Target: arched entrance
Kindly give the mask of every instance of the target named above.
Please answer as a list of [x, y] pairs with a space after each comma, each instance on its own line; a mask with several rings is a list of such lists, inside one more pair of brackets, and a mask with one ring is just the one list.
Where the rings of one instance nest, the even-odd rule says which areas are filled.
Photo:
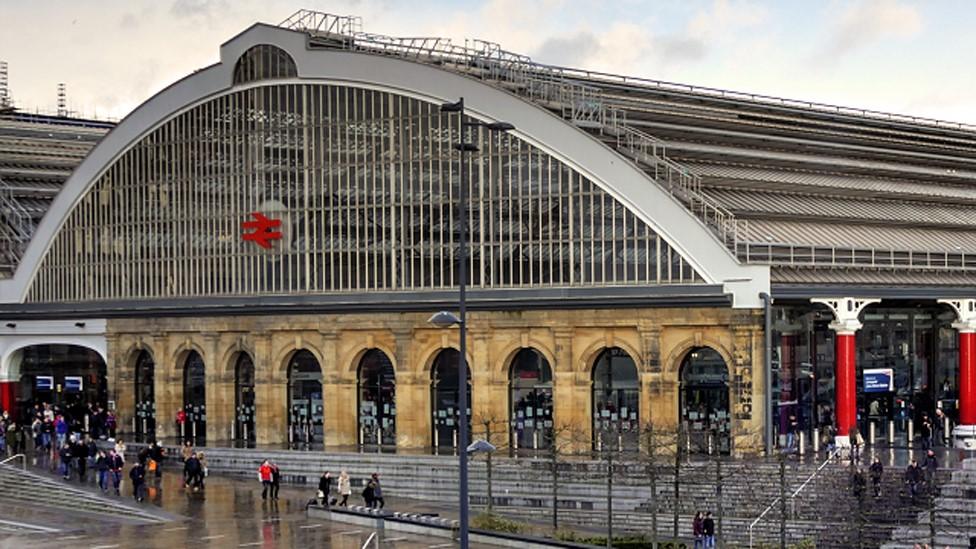
[[242, 352], [238, 357], [235, 367], [235, 419], [234, 440], [235, 446], [253, 447], [256, 440], [255, 429], [255, 367], [249, 354]]
[[[458, 370], [459, 352], [455, 349], [443, 349], [438, 354], [432, 366], [431, 398], [433, 447], [435, 452], [445, 449], [455, 450], [457, 445], [457, 434], [459, 411], [459, 387]], [[466, 386], [468, 407], [467, 406], [468, 430], [470, 434], [471, 417], [470, 410], [471, 395], [470, 368], [466, 368], [467, 374], [467, 382]]]
[[368, 350], [360, 361], [358, 375], [359, 442], [361, 446], [380, 449], [384, 446], [396, 446], [396, 438], [395, 372], [389, 357], [379, 349]]
[[310, 351], [302, 349], [294, 353], [289, 363], [289, 443], [294, 448], [303, 447], [309, 449], [324, 445], [324, 415], [321, 365]]
[[[104, 429], [102, 423], [108, 403], [106, 364], [99, 353], [92, 349], [83, 346], [62, 344], [44, 344], [25, 347], [18, 351], [20, 362], [20, 384], [17, 401], [20, 419], [32, 417], [33, 410], [49, 406], [65, 415], [73, 432], [87, 431], [96, 436], [101, 435]], [[94, 415], [88, 413], [90, 405]]]
[[184, 367], [183, 402], [186, 419], [184, 427], [183, 438], [192, 440], [194, 445], [201, 445], [206, 443], [206, 391], [205, 364], [200, 354], [191, 350], [185, 360]]
[[544, 449], [550, 446], [553, 425], [552, 410], [552, 372], [547, 360], [538, 350], [531, 348], [523, 348], [516, 355], [510, 367], [510, 445], [516, 452], [525, 449]]
[[638, 449], [639, 431], [639, 404], [640, 400], [638, 371], [634, 360], [625, 350], [616, 347], [604, 349], [595, 361], [593, 369], [593, 393], [592, 398], [593, 420], [593, 447], [598, 450], [606, 448], [622, 451]]
[[692, 451], [706, 453], [731, 454], [731, 425], [728, 377], [728, 369], [724, 360], [718, 352], [708, 347], [701, 347], [690, 350], [681, 364], [680, 414], [689, 436], [689, 445]]
[[154, 381], [155, 364], [152, 356], [147, 350], [141, 350], [136, 358], [134, 366], [135, 423], [134, 427], [136, 441], [145, 442], [155, 440], [156, 422], [155, 392]]

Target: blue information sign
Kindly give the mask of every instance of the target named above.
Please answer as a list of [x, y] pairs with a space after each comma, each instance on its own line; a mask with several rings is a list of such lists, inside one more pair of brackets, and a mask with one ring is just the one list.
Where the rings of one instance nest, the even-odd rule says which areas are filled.
[[877, 369], [865, 369], [863, 372], [863, 389], [865, 393], [892, 392], [894, 389], [894, 380], [893, 369], [889, 368], [881, 368]]
[[83, 378], [79, 376], [65, 376], [64, 381], [64, 388], [65, 392], [81, 392], [83, 388]]
[[53, 390], [53, 376], [36, 376], [35, 381], [35, 386], [36, 390], [41, 391], [49, 391]]

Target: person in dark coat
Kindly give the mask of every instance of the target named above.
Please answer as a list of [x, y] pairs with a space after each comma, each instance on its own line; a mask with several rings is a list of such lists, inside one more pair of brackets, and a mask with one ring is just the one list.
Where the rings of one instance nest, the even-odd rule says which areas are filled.
[[938, 461], [934, 451], [929, 449], [923, 461], [922, 466], [923, 474], [925, 483], [931, 488], [934, 482], [938, 467]]
[[880, 459], [876, 458], [869, 468], [870, 476], [871, 476], [874, 495], [875, 498], [879, 498], [881, 495], [882, 478], [884, 469]]
[[373, 507], [381, 509], [386, 505], [383, 497], [383, 493], [379, 478], [378, 473], [373, 473], [371, 477], [371, 482], [373, 489]]
[[318, 491], [321, 493], [320, 500], [321, 505], [326, 506], [331, 504], [330, 500], [332, 481], [331, 473], [329, 471], [325, 471], [319, 480], [318, 487]]
[[196, 452], [193, 452], [188, 459], [184, 462], [184, 467], [185, 487], [188, 488], [192, 487], [194, 491], [198, 491], [202, 485], [202, 467]]
[[917, 495], [917, 489], [918, 485], [921, 480], [921, 471], [916, 460], [914, 458], [906, 469], [904, 476], [904, 480], [908, 486], [910, 494], [913, 504]]
[[98, 486], [104, 493], [108, 493], [108, 478], [111, 465], [109, 459], [102, 450], [98, 450], [96, 456], [95, 465], [98, 477]]
[[69, 443], [65, 442], [59, 450], [60, 464], [60, 471], [64, 480], [70, 480], [71, 466], [73, 459], [73, 450]]
[[852, 475], [852, 488], [855, 496], [860, 502], [863, 498], [866, 485], [866, 480], [863, 469], [864, 468], [858, 467]]
[[130, 471], [129, 476], [133, 483], [133, 496], [135, 500], [140, 502], [145, 499], [145, 492], [146, 472], [145, 467], [141, 462], [137, 462], [135, 466]]
[[80, 482], [84, 482], [86, 478], [87, 465], [89, 449], [83, 441], [79, 440], [74, 443], [72, 450], [72, 453], [78, 472]]
[[702, 524], [703, 533], [706, 548], [715, 548], [715, 523], [710, 511], [706, 512]]
[[276, 463], [271, 462], [271, 496], [272, 500], [278, 500], [278, 495], [280, 487], [281, 479], [281, 473], [279, 468]]
[[362, 492], [362, 496], [364, 499], [364, 503], [367, 508], [372, 508], [374, 504], [374, 484], [371, 478], [366, 484]]

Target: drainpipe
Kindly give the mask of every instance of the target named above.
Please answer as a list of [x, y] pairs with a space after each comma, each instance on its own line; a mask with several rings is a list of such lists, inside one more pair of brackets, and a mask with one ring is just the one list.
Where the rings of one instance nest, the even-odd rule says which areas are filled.
[[773, 418], [771, 386], [772, 368], [771, 352], [772, 350], [772, 320], [771, 307], [774, 299], [766, 292], [759, 293], [764, 305], [764, 389], [765, 395], [764, 404], [765, 408], [764, 429], [764, 436], [766, 455], [770, 457], [773, 453], [773, 435], [772, 430]]

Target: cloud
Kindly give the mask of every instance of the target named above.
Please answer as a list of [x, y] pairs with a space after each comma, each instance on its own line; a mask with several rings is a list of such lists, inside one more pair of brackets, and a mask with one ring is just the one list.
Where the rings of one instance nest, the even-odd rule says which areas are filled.
[[832, 60], [866, 46], [873, 42], [889, 37], [904, 38], [914, 36], [923, 29], [922, 18], [916, 7], [894, 0], [866, 0], [860, 2], [852, 3], [834, 20], [827, 42], [820, 55], [821, 60]]
[[172, 15], [182, 18], [190, 18], [200, 16], [206, 18], [210, 18], [222, 11], [228, 11], [229, 7], [225, 0], [175, 0], [170, 9]]
[[687, 34], [696, 38], [713, 40], [717, 38], [726, 37], [745, 27], [754, 27], [766, 21], [768, 17], [768, 12], [765, 7], [751, 2], [727, 0], [715, 0], [708, 8], [700, 11], [694, 15], [687, 25]]
[[125, 13], [120, 20], [119, 24], [119, 28], [124, 29], [133, 29], [138, 27], [139, 23], [137, 19], [134, 14], [130, 13]]
[[547, 39], [536, 49], [533, 57], [545, 63], [566, 66], [576, 66], [584, 64], [587, 58], [599, 50], [601, 46], [595, 35], [588, 31], [582, 31], [569, 36], [559, 36]]

